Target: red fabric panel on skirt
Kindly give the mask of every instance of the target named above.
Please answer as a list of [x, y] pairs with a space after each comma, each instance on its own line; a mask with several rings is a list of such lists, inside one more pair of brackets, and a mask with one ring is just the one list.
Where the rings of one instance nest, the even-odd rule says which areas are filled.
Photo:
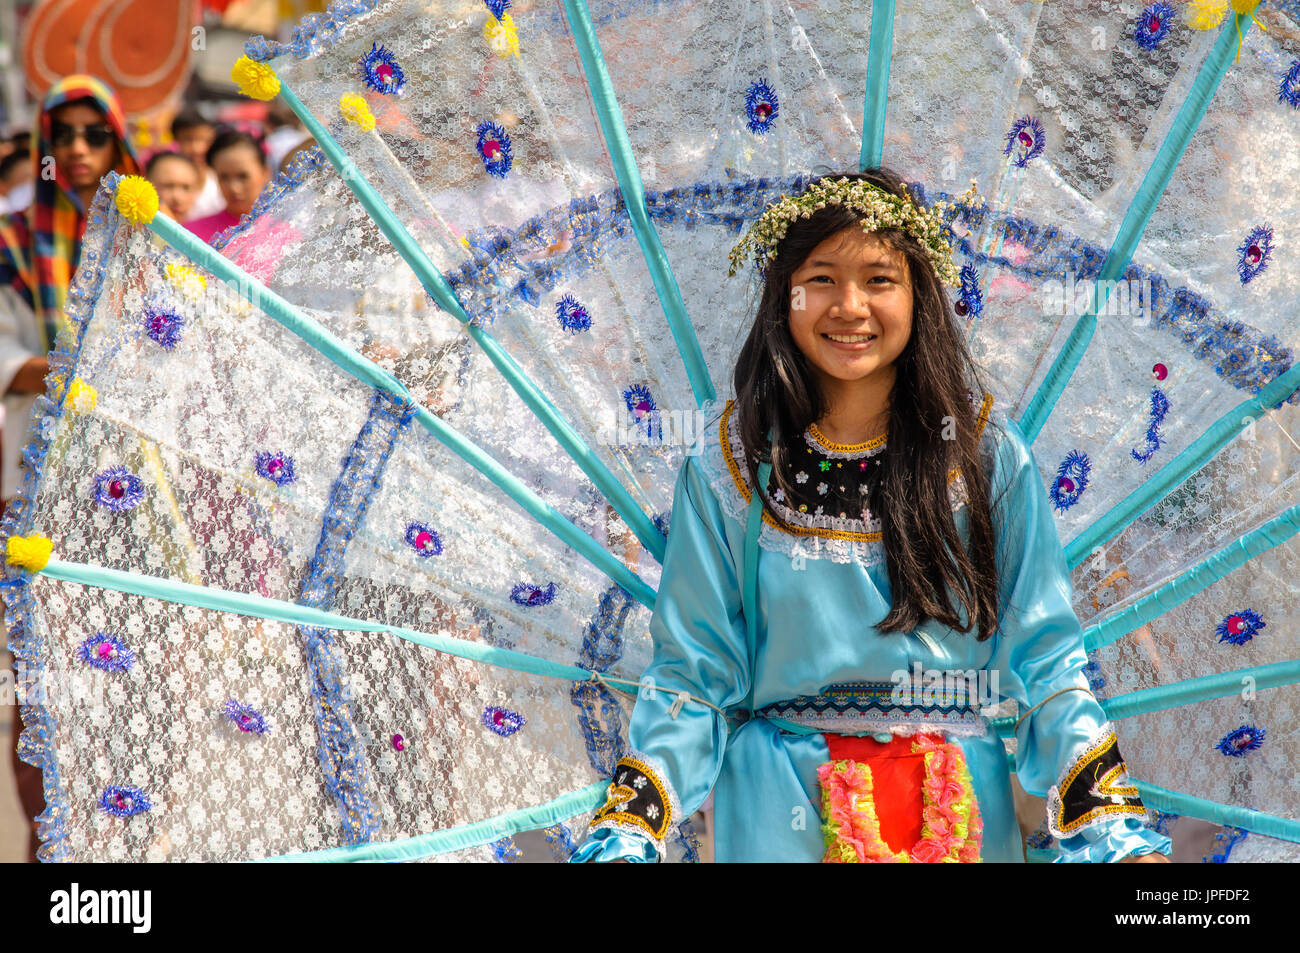
[[[877, 742], [874, 738], [824, 734], [831, 761], [849, 760], [865, 764], [872, 774], [875, 809], [882, 837], [888, 847], [897, 852], [909, 852], [922, 837], [923, 782], [925, 777], [924, 754], [911, 752], [916, 737], [896, 737], [886, 743]], [[945, 743], [942, 735], [928, 735], [939, 744]]]

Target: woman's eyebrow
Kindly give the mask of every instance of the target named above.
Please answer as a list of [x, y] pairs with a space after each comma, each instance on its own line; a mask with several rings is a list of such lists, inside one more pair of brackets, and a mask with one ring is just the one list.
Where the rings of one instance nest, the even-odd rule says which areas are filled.
[[[859, 267], [885, 267], [894, 268], [899, 267], [893, 260], [882, 258], [856, 263]], [[805, 262], [803, 267], [808, 268], [837, 267], [843, 267], [844, 263], [824, 260], [812, 260]]]

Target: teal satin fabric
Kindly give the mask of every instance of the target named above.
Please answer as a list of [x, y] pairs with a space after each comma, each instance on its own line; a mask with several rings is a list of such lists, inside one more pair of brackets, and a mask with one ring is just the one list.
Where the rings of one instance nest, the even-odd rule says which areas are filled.
[[[741, 606], [745, 525], [724, 514], [699, 462], [689, 458], [678, 479], [662, 581], [651, 629], [656, 651], [628, 731], [631, 747], [659, 761], [688, 816], [714, 791], [715, 858], [720, 861], [817, 861], [824, 853], [816, 769], [828, 756], [822, 736], [789, 734], [762, 720], [750, 721], [731, 734], [722, 714], [688, 702], [675, 719], [668, 714], [677, 692], [686, 691], [730, 712], [743, 707], [752, 687], [754, 708], [819, 691], [830, 683], [884, 681], [918, 663], [926, 670], [996, 670], [1000, 691], [1027, 711], [1065, 688], [1083, 688], [1056, 696], [1023, 721], [1017, 733], [1019, 780], [1028, 792], [1042, 796], [1100, 730], [1106, 719], [1087, 687], [1081, 629], [1071, 607], [1069, 574], [1040, 476], [1022, 434], [1009, 422], [985, 435], [994, 442], [992, 480], [998, 543], [1002, 615], [997, 633], [985, 643], [931, 622], [914, 633], [880, 633], [872, 627], [889, 611], [890, 591], [885, 565], [792, 559], [781, 553], [759, 550], [757, 645], [749, 646]], [[984, 825], [984, 860], [1023, 860], [1003, 745], [991, 731], [982, 737], [957, 738], [967, 759]], [[1115, 860], [1131, 852], [1169, 851], [1168, 839], [1128, 819], [1091, 827], [1062, 844], [1062, 860]], [[636, 834], [603, 830], [579, 850], [574, 860], [651, 859], [655, 848]]]

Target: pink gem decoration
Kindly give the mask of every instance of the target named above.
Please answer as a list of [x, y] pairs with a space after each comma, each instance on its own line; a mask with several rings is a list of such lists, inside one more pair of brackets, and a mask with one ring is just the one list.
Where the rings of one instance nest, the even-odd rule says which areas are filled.
[[1153, 33], [1153, 34], [1159, 31], [1161, 24], [1157, 16], [1153, 16], [1149, 18], [1148, 27], [1148, 32]]
[[1165, 380], [1168, 374], [1168, 368], [1162, 363], [1158, 363], [1153, 366], [1152, 371], [1157, 380]]
[[1230, 617], [1227, 624], [1230, 631], [1236, 634], [1240, 634], [1245, 629], [1245, 620], [1239, 616], [1235, 615]]
[[105, 641], [100, 643], [97, 650], [100, 658], [105, 659], [112, 657], [115, 651], [114, 647], [109, 642]]
[[401, 734], [394, 734], [391, 740], [393, 748], [397, 751], [403, 751], [406, 746], [405, 740]]
[[1022, 129], [1018, 135], [1018, 142], [1027, 149], [1032, 148], [1034, 141], [1032, 135], [1026, 130]]
[[125, 496], [126, 489], [124, 483], [119, 480], [115, 480], [110, 483], [109, 490], [110, 496], [116, 499], [120, 499]]
[[864, 459], [859, 462], [859, 469], [864, 472], [867, 468], [867, 463]]
[[500, 144], [497, 140], [489, 139], [484, 142], [483, 148], [484, 154], [491, 158], [495, 158], [500, 152]]
[[383, 80], [387, 81], [390, 80], [393, 74], [393, 70], [390, 64], [382, 63], [376, 68], [376, 72]]
[[1258, 263], [1262, 256], [1262, 250], [1257, 244], [1251, 244], [1248, 249], [1246, 255], [1248, 261], [1253, 264]]
[[433, 539], [431, 534], [426, 531], [420, 531], [416, 536], [415, 542], [417, 547], [421, 549], [427, 549], [431, 546]]
[[1062, 492], [1067, 493], [1072, 493], [1076, 487], [1074, 483], [1069, 477], [1061, 477], [1059, 481], [1059, 486]]

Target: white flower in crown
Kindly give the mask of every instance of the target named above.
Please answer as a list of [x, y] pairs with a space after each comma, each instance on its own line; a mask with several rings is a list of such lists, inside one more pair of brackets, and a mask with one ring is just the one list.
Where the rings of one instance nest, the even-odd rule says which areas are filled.
[[829, 486], [824, 482], [822, 482], [817, 485], [817, 491], [819, 495], [824, 495], [828, 492]]
[[638, 789], [644, 788], [648, 782], [648, 779], [642, 775], [633, 780], [633, 786]]
[[657, 819], [660, 813], [658, 807], [653, 804], [649, 804], [646, 809], [646, 814], [649, 819], [653, 821]]
[[808, 478], [808, 473], [801, 471], [796, 474], [796, 480], [799, 484], [803, 484], [807, 482]]

